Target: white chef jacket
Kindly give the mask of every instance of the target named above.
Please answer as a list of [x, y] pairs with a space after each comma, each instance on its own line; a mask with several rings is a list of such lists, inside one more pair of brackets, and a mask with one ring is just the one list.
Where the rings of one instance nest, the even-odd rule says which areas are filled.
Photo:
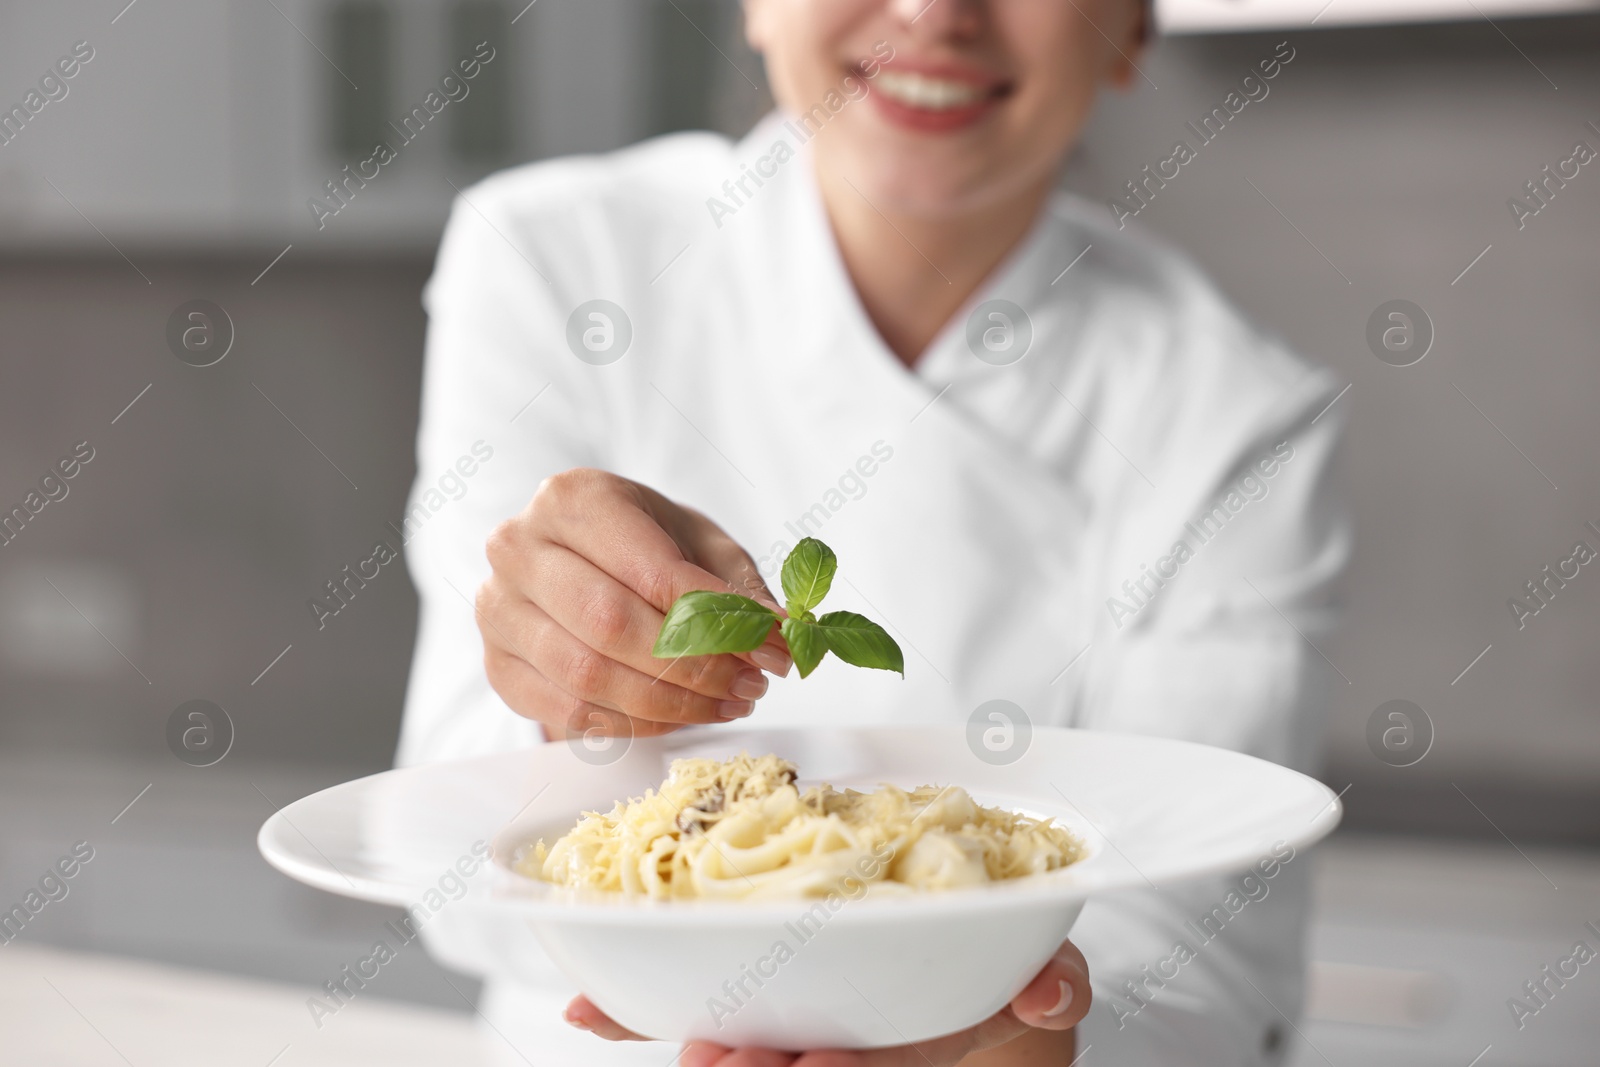
[[[778, 565], [799, 536], [817, 535], [838, 552], [841, 574], [824, 606], [858, 611], [888, 626], [906, 652], [905, 678], [827, 660], [811, 678], [774, 680], [751, 725], [963, 722], [988, 699], [1012, 700], [1034, 722], [1163, 735], [1227, 747], [1305, 770], [1319, 756], [1318, 696], [1332, 673], [1318, 650], [1330, 627], [1330, 587], [1348, 557], [1348, 532], [1328, 482], [1341, 411], [1335, 382], [1247, 324], [1185, 259], [1147, 238], [1115, 229], [1103, 208], [1057, 193], [1025, 239], [908, 371], [876, 334], [843, 267], [800, 136], [773, 115], [737, 144], [710, 134], [675, 134], [610, 154], [523, 165], [487, 178], [457, 199], [424, 300], [430, 317], [408, 561], [422, 604], [398, 762], [410, 764], [541, 744], [537, 726], [509, 711], [487, 683], [470, 598], [489, 572], [482, 545], [494, 525], [522, 509], [545, 476], [576, 466], [604, 467], [706, 513], [752, 553], [775, 589]], [[1091, 901], [1072, 935], [1091, 963], [1097, 1000], [1078, 1037], [1084, 1067], [1277, 1063], [1285, 1022], [1300, 1010], [1307, 880], [1304, 862], [1286, 864], [1265, 897], [1202, 948], [1189, 924], [1225, 898], [1227, 878]], [[554, 969], [541, 986], [495, 979], [498, 938], [468, 917], [441, 916], [426, 939], [445, 962], [490, 976], [483, 1013], [532, 1064], [662, 1064], [672, 1053], [662, 1045], [608, 1045], [559, 1021], [571, 988]], [[1124, 989], [1185, 939], [1199, 951], [1178, 977], [1136, 1001]]]

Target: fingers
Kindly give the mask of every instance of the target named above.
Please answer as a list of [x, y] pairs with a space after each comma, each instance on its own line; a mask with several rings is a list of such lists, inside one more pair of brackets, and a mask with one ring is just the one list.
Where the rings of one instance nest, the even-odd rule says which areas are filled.
[[554, 736], [648, 737], [677, 730], [681, 724], [631, 718], [619, 711], [575, 698], [550, 680], [519, 656], [497, 648], [486, 648], [485, 663], [486, 673], [494, 689], [515, 713], [561, 731]]
[[[795, 1061], [795, 1055], [771, 1050], [749, 1049], [735, 1050], [705, 1042], [689, 1042], [675, 1062], [681, 1067], [787, 1067]], [[612, 1041], [640, 1041], [651, 1040], [622, 1027], [584, 996], [580, 994], [569, 1003], [563, 1013], [564, 1021], [576, 1028], [589, 1031], [604, 1039]]]
[[[717, 526], [698, 512], [687, 511], [691, 542], [695, 546], [694, 561], [722, 579], [735, 591], [781, 612], [781, 606], [764, 581], [756, 564], [742, 547]], [[778, 675], [787, 675], [792, 664], [792, 659], [778, 629], [774, 627], [761, 647], [748, 654], [753, 665]]]
[[682, 536], [686, 536], [690, 546], [689, 560], [724, 580], [734, 591], [777, 608], [779, 602], [763, 579], [755, 562], [742, 547], [706, 516], [691, 509], [683, 509]]
[[616, 1041], [644, 1041], [649, 1040], [619, 1025], [584, 996], [574, 997], [563, 1012], [563, 1020], [576, 1028], [589, 1031], [607, 1040]]
[[[675, 1062], [682, 1067], [787, 1067], [795, 1062], [795, 1055], [772, 1050], [752, 1049], [735, 1050], [705, 1042], [689, 1042]], [[651, 1040], [622, 1027], [584, 996], [579, 995], [570, 1002], [562, 1014], [568, 1024], [610, 1041], [640, 1041]]]
[[[516, 643], [511, 649], [553, 683], [578, 700], [622, 711], [631, 717], [678, 724], [724, 722], [750, 715], [754, 703], [748, 699], [720, 699], [697, 693], [657, 676], [652, 676], [602, 654], [571, 635], [538, 605], [526, 602], [514, 606], [506, 623], [485, 640], [494, 643], [507, 632]], [[765, 680], [758, 677], [759, 691], [765, 691]]]
[[478, 593], [476, 608], [491, 683], [514, 710], [551, 728], [547, 737], [572, 731], [609, 736], [651, 736], [684, 724], [726, 722], [748, 715], [768, 684], [760, 669], [784, 675], [792, 664], [775, 624], [762, 647], [747, 653], [657, 659], [651, 654], [666, 612], [681, 594], [698, 589], [741, 591], [777, 608], [753, 561], [714, 523], [642, 486], [601, 471], [579, 469], [547, 478], [526, 510], [496, 529], [485, 546], [493, 574]]
[[794, 1061], [792, 1067], [931, 1067], [954, 1067], [962, 1062], [969, 1051], [976, 1047], [972, 1039], [973, 1030], [963, 1032], [920, 1044], [857, 1051], [847, 1050], [826, 1050], [807, 1052]]
[[680, 1067], [789, 1067], [797, 1063], [796, 1055], [775, 1050], [754, 1048], [732, 1049], [705, 1042], [690, 1042], [685, 1047], [678, 1061]]
[[1088, 1013], [1092, 996], [1087, 963], [1081, 952], [1070, 941], [1066, 941], [1040, 973], [1010, 1004], [1017, 1018], [1030, 1026], [1053, 1030], [1065, 1030], [1076, 1026]]
[[533, 505], [539, 516], [541, 535], [576, 552], [638, 594], [664, 615], [678, 596], [695, 589], [725, 589], [726, 583], [705, 569], [688, 561], [682, 548], [664, 527], [664, 522], [677, 522], [665, 513], [677, 508], [655, 492], [604, 472], [580, 469], [564, 472], [544, 480], [535, 496]]
[[[552, 476], [540, 486], [533, 503], [542, 536], [577, 553], [635, 593], [663, 616], [679, 596], [694, 590], [731, 590], [748, 596], [760, 591], [767, 602], [776, 605], [747, 555], [742, 567], [732, 553], [743, 554], [725, 533], [704, 517], [677, 505], [652, 490], [604, 472], [579, 469]], [[752, 653], [739, 653], [736, 657], [777, 674], [786, 673], [790, 660], [774, 629], [766, 645]], [[707, 568], [706, 563], [724, 568], [728, 577]]]
[[[733, 655], [700, 656], [661, 660], [650, 653], [664, 616], [644, 599], [584, 558], [562, 546], [546, 545], [537, 562], [539, 604], [555, 622], [594, 651], [659, 680], [709, 697], [746, 701], [758, 699], [769, 685], [763, 673]], [[624, 704], [623, 709], [631, 714], [643, 714]], [[534, 590], [522, 590], [531, 600]]]

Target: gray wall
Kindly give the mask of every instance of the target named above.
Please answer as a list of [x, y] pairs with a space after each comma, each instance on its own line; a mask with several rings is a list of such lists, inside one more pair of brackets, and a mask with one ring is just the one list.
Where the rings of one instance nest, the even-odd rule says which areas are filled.
[[[1189, 249], [1252, 315], [1349, 381], [1348, 484], [1359, 527], [1345, 633], [1327, 652], [1350, 682], [1336, 681], [1330, 776], [1359, 820], [1495, 832], [1450, 783], [1455, 782], [1512, 835], [1577, 835], [1600, 841], [1600, 665], [1593, 653], [1600, 630], [1600, 574], [1588, 568], [1520, 631], [1506, 601], [1583, 539], [1600, 548], [1584, 521], [1600, 522], [1600, 475], [1593, 401], [1600, 393], [1600, 159], [1588, 166], [1520, 231], [1505, 201], [1581, 140], [1600, 150], [1600, 21], [1591, 17], [1501, 23], [1508, 38], [1488, 23], [1169, 40], [1141, 65], [1154, 83], [1101, 108], [1074, 173], [1074, 185], [1101, 199], [1157, 159], [1281, 40], [1297, 49], [1294, 61], [1132, 221]], [[1396, 770], [1373, 758], [1363, 736], [1369, 715], [1391, 698], [1421, 705], [1436, 726], [1436, 746], [1420, 764]], [[1437, 329], [1432, 351], [1415, 366], [1395, 368], [1377, 360], [1364, 339], [1369, 314], [1395, 297], [1422, 305]], [[1466, 675], [1451, 683], [1486, 646], [1493, 646]], [[1461, 271], [1489, 245], [1493, 248], [1457, 282]]]
[[[391, 752], [415, 613], [414, 595], [401, 569], [389, 568], [321, 631], [304, 603], [345, 565], [366, 557], [389, 519], [398, 519], [411, 471], [423, 318], [418, 298], [427, 263], [356, 260], [281, 266], [252, 288], [260, 262], [141, 259], [151, 286], [120, 260], [11, 262], [0, 267], [0, 320], [6, 324], [0, 394], [0, 498], [9, 509], [75, 443], [88, 440], [96, 454], [70, 482], [67, 498], [47, 505], [0, 554], [0, 746], [111, 750], [133, 755], [165, 753], [165, 719], [178, 704], [196, 697], [220, 703], [236, 721], [239, 759], [383, 764]], [[165, 342], [166, 319], [176, 306], [199, 296], [226, 307], [235, 327], [234, 349], [216, 366], [196, 369], [176, 359]], [[292, 645], [279, 663], [252, 685], [276, 655]]]

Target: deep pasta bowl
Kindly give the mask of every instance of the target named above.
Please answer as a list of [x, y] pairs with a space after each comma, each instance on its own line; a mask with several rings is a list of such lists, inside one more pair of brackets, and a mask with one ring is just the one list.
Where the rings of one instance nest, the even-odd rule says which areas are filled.
[[[599, 750], [576, 743], [392, 771], [333, 787], [291, 804], [268, 820], [258, 836], [262, 855], [287, 875], [330, 892], [407, 907], [416, 926], [474, 924], [509, 977], [547, 977], [551, 963], [620, 1024], [649, 1037], [795, 1049], [880, 1047], [920, 1041], [970, 1027], [1003, 1007], [1047, 961], [1091, 895], [1249, 868], [1285, 846], [1300, 848], [1329, 833], [1341, 816], [1339, 800], [1327, 787], [1297, 772], [1229, 751], [1168, 739], [1036, 727], [1025, 751], [1007, 764], [971, 749], [965, 728], [934, 726], [804, 730], [698, 729]], [[892, 893], [872, 889], [869, 870], [843, 879], [824, 896], [795, 900], [653, 899], [555, 886], [518, 873], [513, 865], [533, 842], [560, 837], [585, 811], [602, 810], [660, 784], [673, 758], [778, 754], [799, 766], [801, 786], [820, 781], [867, 791], [881, 784], [963, 786], [978, 803], [1056, 820], [1086, 843], [1085, 857], [1061, 870], [968, 888]]]

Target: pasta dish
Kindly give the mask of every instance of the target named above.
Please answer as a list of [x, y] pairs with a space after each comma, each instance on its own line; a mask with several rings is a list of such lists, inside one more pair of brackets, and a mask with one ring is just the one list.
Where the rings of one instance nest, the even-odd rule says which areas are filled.
[[1023, 877], [1067, 866], [1084, 856], [1082, 842], [1054, 822], [977, 804], [963, 788], [924, 786], [908, 791], [886, 784], [869, 793], [821, 785], [799, 790], [794, 765], [773, 755], [741, 755], [726, 762], [702, 758], [675, 760], [662, 786], [616, 805], [607, 813], [590, 812], [550, 846], [541, 840], [515, 864], [519, 872], [561, 885], [664, 898], [782, 898], [861, 894], [870, 883], [874, 892], [943, 889]]

